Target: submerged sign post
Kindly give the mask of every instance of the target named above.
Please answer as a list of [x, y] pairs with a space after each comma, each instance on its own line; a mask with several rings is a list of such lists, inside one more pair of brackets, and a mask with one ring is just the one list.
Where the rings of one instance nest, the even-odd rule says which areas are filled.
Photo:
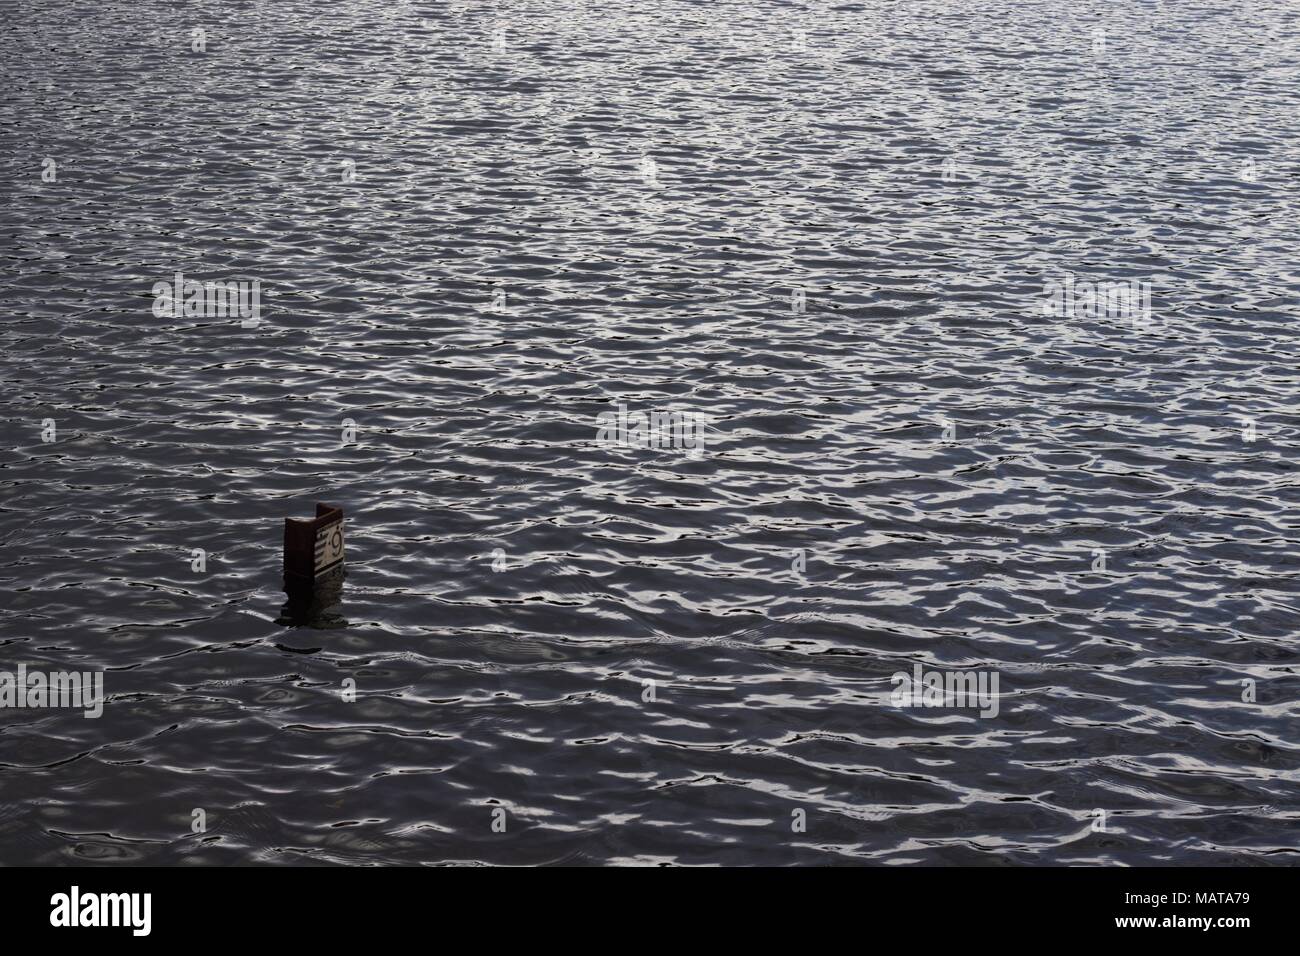
[[341, 508], [317, 502], [315, 519], [302, 519], [286, 518], [284, 532], [284, 571], [287, 584], [310, 585], [319, 577], [341, 565], [344, 558], [344, 516]]

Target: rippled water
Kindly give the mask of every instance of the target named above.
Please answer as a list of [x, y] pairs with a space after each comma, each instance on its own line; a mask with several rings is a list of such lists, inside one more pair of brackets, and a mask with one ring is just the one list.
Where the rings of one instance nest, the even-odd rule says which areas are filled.
[[[23, 862], [1212, 863], [1295, 863], [1298, 830], [1297, 292], [1300, 11], [1269, 3], [308, 3], [132, 3], [10, 9], [4, 28], [5, 320], [0, 328], [0, 666], [107, 671], [102, 719], [63, 709], [0, 711], [0, 862]], [[319, 500], [347, 509], [350, 557], [335, 628], [281, 627], [281, 522]], [[197, 279], [258, 279], [262, 321], [154, 315], [152, 286], [179, 271]], [[890, 675], [916, 666], [997, 674], [999, 713], [895, 706]], [[619, 407], [706, 416], [705, 454], [598, 443], [596, 416]], [[1044, 281], [1149, 282], [1153, 314], [1139, 322], [1044, 315]]]

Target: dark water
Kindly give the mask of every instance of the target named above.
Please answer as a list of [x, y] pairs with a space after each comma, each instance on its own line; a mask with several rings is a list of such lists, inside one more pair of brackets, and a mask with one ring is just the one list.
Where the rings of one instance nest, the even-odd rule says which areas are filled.
[[[3, 109], [5, 317], [0, 329], [0, 667], [107, 672], [100, 720], [70, 709], [0, 710], [0, 861], [7, 863], [565, 863], [1294, 864], [1300, 840], [1297, 318], [1300, 10], [1266, 3], [336, 3], [133, 3], [6, 5]], [[334, 629], [281, 627], [280, 525], [320, 500], [347, 509], [350, 559]], [[153, 314], [153, 287], [174, 274], [261, 282], [262, 321]], [[1044, 281], [1068, 272], [1082, 279], [1149, 283], [1153, 313], [1141, 322], [1044, 315]], [[894, 706], [891, 675], [915, 666], [998, 674], [999, 713]], [[622, 404], [630, 411], [685, 410], [711, 422], [703, 454], [598, 443], [596, 417]]]

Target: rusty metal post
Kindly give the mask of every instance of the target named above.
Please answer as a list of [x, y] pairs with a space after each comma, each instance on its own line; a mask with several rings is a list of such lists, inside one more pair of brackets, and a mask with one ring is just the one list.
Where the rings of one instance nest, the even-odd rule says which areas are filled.
[[286, 518], [284, 529], [284, 573], [286, 586], [310, 587], [316, 578], [341, 564], [344, 559], [344, 516], [341, 508], [317, 502], [315, 519]]

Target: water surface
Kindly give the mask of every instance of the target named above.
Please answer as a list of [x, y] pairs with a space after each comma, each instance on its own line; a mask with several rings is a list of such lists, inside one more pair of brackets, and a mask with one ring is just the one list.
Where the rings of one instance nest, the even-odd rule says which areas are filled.
[[[0, 861], [11, 863], [1294, 864], [1299, 813], [1296, 343], [1300, 22], [1293, 6], [1257, 3], [335, 3], [132, 2], [11, 8], [4, 23], [5, 319], [0, 330], [0, 666], [107, 671], [103, 718], [66, 710], [0, 710]], [[350, 560], [332, 629], [281, 626], [280, 524], [319, 500], [347, 509]], [[179, 271], [199, 279], [258, 279], [263, 321], [154, 315], [152, 286]], [[891, 675], [915, 666], [997, 673], [1000, 713], [893, 707]], [[1082, 280], [1148, 282], [1153, 316], [1140, 323], [1043, 315], [1044, 281], [1070, 273]], [[597, 443], [597, 416], [619, 406], [707, 416], [705, 454]]]

